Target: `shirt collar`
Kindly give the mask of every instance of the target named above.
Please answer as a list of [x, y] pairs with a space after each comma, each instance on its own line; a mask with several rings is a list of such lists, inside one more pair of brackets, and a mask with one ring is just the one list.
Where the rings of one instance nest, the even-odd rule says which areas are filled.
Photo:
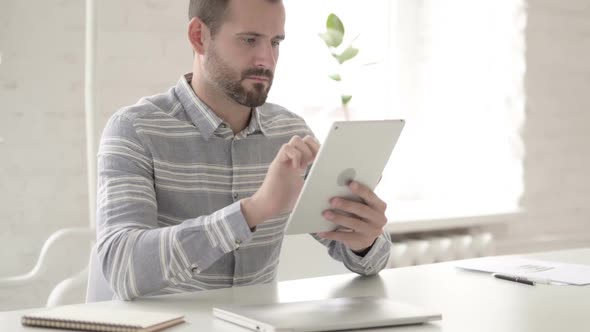
[[260, 115], [261, 110], [257, 107], [252, 109], [252, 112], [250, 121], [246, 134], [248, 135], [260, 132], [264, 135], [267, 135], [265, 126], [262, 125], [262, 123]]
[[[189, 83], [192, 79], [192, 72], [181, 76], [181, 77], [175, 88], [175, 92], [178, 97], [181, 104], [195, 126], [196, 126], [203, 137], [208, 140], [219, 127], [223, 127], [223, 120], [216, 115], [196, 94]], [[253, 108], [250, 121], [248, 126], [245, 130], [245, 135], [251, 135], [260, 131], [266, 136], [266, 131], [262, 124], [259, 108]]]

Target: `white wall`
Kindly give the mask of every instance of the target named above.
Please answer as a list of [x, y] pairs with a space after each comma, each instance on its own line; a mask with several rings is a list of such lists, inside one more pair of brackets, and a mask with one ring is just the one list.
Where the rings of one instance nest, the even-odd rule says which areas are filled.
[[[15, 0], [1, 0], [0, 5], [0, 50], [2, 57], [0, 68], [0, 137], [5, 139], [0, 144], [0, 220], [3, 226], [0, 235], [0, 277], [23, 273], [32, 267], [44, 240], [54, 231], [62, 227], [87, 225], [83, 100], [84, 20], [84, 4], [82, 0], [50, 0], [31, 2]], [[498, 229], [501, 252], [523, 251], [590, 244], [590, 209], [587, 203], [590, 197], [590, 111], [590, 61], [590, 7], [585, 0], [530, 0], [527, 34], [527, 122], [523, 132], [526, 148], [525, 172], [526, 192], [521, 205], [528, 211], [509, 226]], [[141, 96], [159, 93], [175, 83], [181, 74], [190, 70], [191, 52], [185, 43], [186, 1], [128, 1], [98, 0], [98, 93], [99, 127], [119, 107], [133, 103]], [[287, 239], [281, 277], [316, 275], [340, 269], [334, 262], [318, 260], [313, 269], [305, 263], [306, 275], [298, 263], [324, 250], [307, 237]], [[44, 305], [50, 285], [57, 283], [63, 267], [57, 266], [44, 281], [30, 287], [15, 289], [0, 289], [0, 310]], [[83, 260], [75, 251], [67, 250], [65, 261]], [[546, 241], [546, 236], [556, 236], [558, 241]]]

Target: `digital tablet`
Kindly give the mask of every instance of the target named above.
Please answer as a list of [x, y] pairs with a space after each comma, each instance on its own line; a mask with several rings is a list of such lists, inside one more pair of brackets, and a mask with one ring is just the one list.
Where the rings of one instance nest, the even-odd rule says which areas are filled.
[[329, 202], [332, 197], [342, 197], [359, 201], [361, 200], [349, 190], [347, 184], [352, 180], [362, 183], [372, 189], [376, 187], [404, 126], [404, 120], [379, 120], [375, 121], [350, 121], [333, 123], [325, 141], [321, 146], [314, 162], [308, 172], [304, 185], [289, 219], [286, 234], [297, 234], [322, 232], [335, 230], [338, 226], [322, 217], [322, 213], [326, 210], [331, 209]]

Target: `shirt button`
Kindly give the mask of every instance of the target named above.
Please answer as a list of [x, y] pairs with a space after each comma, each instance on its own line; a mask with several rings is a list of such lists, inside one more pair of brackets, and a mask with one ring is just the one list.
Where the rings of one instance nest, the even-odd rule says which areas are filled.
[[238, 199], [239, 195], [236, 193], [233, 194], [233, 199], [236, 200]]
[[238, 245], [239, 245], [243, 242], [240, 240], [235, 240], [235, 244]]
[[219, 127], [223, 128], [227, 128], [227, 125], [224, 123], [223, 123], [219, 125], [221, 126]]
[[198, 267], [193, 267], [191, 270], [192, 272], [196, 274], [197, 273], [199, 273], [199, 271]]

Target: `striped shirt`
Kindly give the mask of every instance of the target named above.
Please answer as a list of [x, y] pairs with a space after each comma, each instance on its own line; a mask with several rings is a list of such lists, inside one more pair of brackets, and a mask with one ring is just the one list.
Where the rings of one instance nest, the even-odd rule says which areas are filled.
[[[279, 256], [288, 215], [278, 216], [259, 225], [254, 232], [250, 230], [241, 211], [240, 200], [253, 194], [262, 184], [270, 164], [282, 145], [288, 142], [293, 135], [312, 135], [311, 131], [302, 118], [279, 106], [268, 103], [252, 110], [249, 126], [235, 136], [229, 126], [196, 96], [190, 85], [191, 73], [182, 77], [176, 86], [165, 93], [141, 99], [137, 104], [121, 109], [110, 118], [102, 135], [98, 156], [97, 243], [97, 253], [102, 271], [116, 298], [127, 300], [142, 296], [204, 290], [271, 282], [276, 278]], [[364, 257], [358, 256], [341, 243], [312, 236], [327, 247], [330, 256], [344, 263], [349, 270], [364, 275], [375, 274], [384, 267], [389, 256], [390, 238], [384, 233]]]

